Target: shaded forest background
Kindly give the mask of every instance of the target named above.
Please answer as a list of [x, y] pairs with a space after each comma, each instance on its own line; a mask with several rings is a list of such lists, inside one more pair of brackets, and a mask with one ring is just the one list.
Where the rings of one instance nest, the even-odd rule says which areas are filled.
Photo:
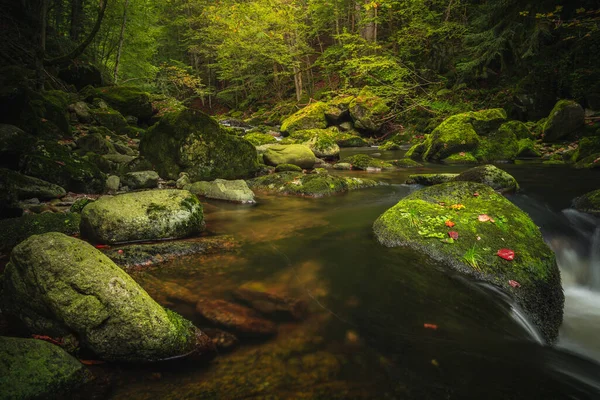
[[90, 65], [99, 68], [106, 83], [135, 85], [150, 92], [167, 94], [180, 100], [193, 99], [209, 111], [237, 110], [246, 113], [262, 110], [280, 110], [279, 115], [289, 114], [297, 105], [341, 93], [357, 94], [365, 85], [392, 105], [389, 119], [401, 122], [415, 113], [430, 117], [440, 117], [480, 108], [505, 107], [514, 118], [534, 120], [546, 116], [558, 98], [574, 98], [587, 108], [600, 109], [600, 11], [594, 0], [558, 1], [479, 0], [246, 0], [19, 0], [0, 6], [1, 19], [0, 66], [22, 66], [38, 72], [35, 78], [40, 87], [65, 89], [64, 84], [55, 78], [65, 69]]

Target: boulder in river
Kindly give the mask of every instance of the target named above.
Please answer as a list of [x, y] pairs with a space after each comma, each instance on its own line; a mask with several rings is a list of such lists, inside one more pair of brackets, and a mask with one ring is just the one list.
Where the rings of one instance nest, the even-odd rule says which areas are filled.
[[556, 141], [575, 133], [585, 126], [585, 113], [582, 107], [577, 102], [570, 100], [561, 100], [554, 107], [542, 128], [543, 132], [543, 141], [548, 142]]
[[298, 130], [315, 129], [323, 129], [327, 127], [327, 121], [325, 115], [328, 109], [327, 104], [322, 102], [315, 102], [303, 108], [284, 120], [281, 126], [281, 131], [290, 134]]
[[440, 173], [438, 174], [415, 174], [409, 175], [409, 177], [405, 183], [408, 184], [417, 184], [425, 186], [431, 186], [435, 185], [449, 182], [453, 180], [458, 176], [458, 174], [446, 173]]
[[92, 352], [102, 360], [129, 362], [157, 361], [177, 357], [202, 355], [213, 350], [212, 342], [190, 322], [179, 315], [158, 305], [132, 278], [98, 250], [86, 242], [58, 233], [31, 236], [14, 249], [1, 281], [2, 287], [1, 307], [4, 313], [17, 318], [34, 334], [61, 337], [74, 334], [84, 348]]
[[265, 164], [273, 166], [277, 166], [281, 164], [293, 164], [305, 169], [313, 168], [316, 158], [310, 148], [304, 145], [296, 144], [292, 144], [290, 145], [273, 145], [269, 147], [263, 155]]
[[242, 203], [255, 203], [254, 194], [247, 184], [244, 180], [234, 180], [230, 181], [221, 179], [217, 179], [211, 182], [200, 181], [184, 187], [187, 190], [198, 196], [214, 199]]
[[503, 170], [493, 165], [483, 165], [466, 170], [454, 178], [455, 181], [466, 181], [482, 183], [491, 187], [495, 190], [501, 193], [512, 193], [519, 190], [519, 185], [514, 177]]
[[0, 337], [0, 393], [0, 397], [4, 399], [25, 399], [64, 398], [68, 395], [69, 391], [78, 387], [88, 380], [88, 374], [83, 364], [56, 345], [40, 340], [9, 337]]
[[204, 227], [202, 206], [196, 197], [190, 191], [170, 189], [128, 193], [114, 196], [104, 196], [84, 208], [82, 212], [81, 231], [83, 236], [95, 242], [110, 244], [139, 241], [182, 238], [194, 235], [202, 231]]
[[562, 322], [564, 297], [560, 277], [554, 254], [545, 243], [539, 229], [525, 213], [487, 185], [471, 182], [451, 182], [422, 189], [412, 193], [379, 217], [372, 227], [379, 242], [388, 247], [407, 247], [422, 252], [464, 274], [500, 287], [519, 303], [548, 342], [553, 343], [557, 338], [559, 328]]
[[354, 125], [357, 129], [371, 133], [374, 133], [380, 130], [384, 123], [386, 114], [388, 114], [390, 110], [385, 101], [370, 91], [369, 88], [365, 87], [361, 91], [358, 96], [353, 99], [352, 100], [349, 105], [349, 109]]
[[573, 202], [573, 207], [579, 211], [587, 213], [595, 216], [600, 217], [600, 189], [585, 194], [577, 198]]
[[394, 165], [389, 162], [378, 159], [365, 154], [357, 154], [352, 156], [347, 157], [341, 160], [341, 163], [351, 164], [353, 169], [360, 170], [368, 170], [372, 169], [379, 170], [377, 169], [386, 170], [395, 169]]

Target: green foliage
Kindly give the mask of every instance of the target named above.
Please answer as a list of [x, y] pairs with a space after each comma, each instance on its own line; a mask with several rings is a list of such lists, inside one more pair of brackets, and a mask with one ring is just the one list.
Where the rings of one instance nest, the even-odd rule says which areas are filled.
[[171, 63], [162, 63], [159, 68], [155, 78], [157, 87], [163, 94], [171, 96], [181, 100], [194, 96], [202, 96], [204, 93], [203, 89], [204, 87], [199, 77], [193, 74], [191, 67], [179, 62], [172, 61]]

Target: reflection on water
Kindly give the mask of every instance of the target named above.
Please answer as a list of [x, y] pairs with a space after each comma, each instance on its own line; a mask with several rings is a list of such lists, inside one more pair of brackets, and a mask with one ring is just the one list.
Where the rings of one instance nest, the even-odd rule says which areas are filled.
[[[199, 298], [230, 299], [230, 291], [241, 286], [303, 299], [309, 303], [310, 315], [305, 321], [280, 323], [278, 336], [264, 342], [242, 342], [240, 349], [221, 355], [207, 366], [189, 365], [148, 370], [121, 370], [111, 397], [123, 399], [227, 399], [250, 398], [289, 399], [431, 399], [449, 398], [526, 399], [595, 398], [600, 370], [597, 365], [569, 353], [541, 346], [524, 315], [496, 289], [456, 276], [422, 254], [406, 249], [390, 249], [377, 245], [371, 231], [372, 223], [380, 214], [416, 188], [400, 184], [414, 170], [370, 175], [393, 184], [322, 199], [310, 199], [269, 196], [259, 197], [256, 206], [238, 206], [215, 202], [205, 209], [209, 232], [233, 234], [242, 245], [239, 250], [227, 254], [183, 258], [133, 275], [154, 298], [201, 325], [193, 306]], [[579, 278], [566, 272], [565, 265], [574, 265], [573, 254], [581, 254], [558, 240], [555, 247], [566, 283], [565, 323], [561, 331], [561, 347], [593, 357], [600, 353], [600, 341], [594, 338], [600, 319], [600, 296], [582, 287]], [[569, 221], [521, 195], [513, 200], [528, 211], [541, 207], [545, 213], [531, 212], [539, 225], [564, 227]], [[429, 165], [418, 172], [437, 171]], [[525, 188], [535, 193], [539, 188], [532, 186]]]

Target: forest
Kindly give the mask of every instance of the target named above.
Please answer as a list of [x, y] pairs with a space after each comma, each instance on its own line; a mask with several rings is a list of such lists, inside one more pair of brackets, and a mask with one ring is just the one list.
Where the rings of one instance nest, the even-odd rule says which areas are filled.
[[600, 4], [589, 0], [15, 0], [0, 4], [0, 399], [529, 399], [600, 398], [600, 124]]

